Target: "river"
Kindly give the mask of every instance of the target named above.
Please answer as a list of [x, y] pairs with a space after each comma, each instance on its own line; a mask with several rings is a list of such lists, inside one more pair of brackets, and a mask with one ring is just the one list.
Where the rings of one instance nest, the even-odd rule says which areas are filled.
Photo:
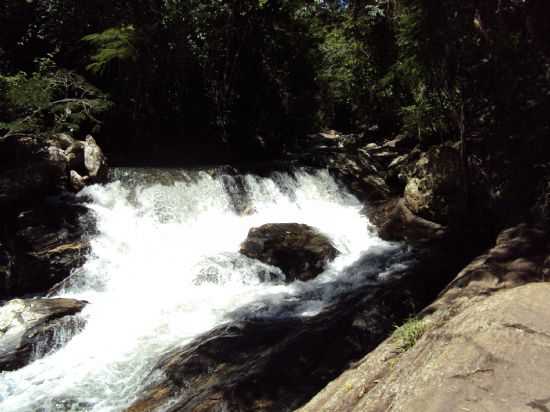
[[[226, 175], [178, 170], [115, 169], [111, 183], [89, 187], [81, 193], [96, 221], [96, 229], [89, 234], [92, 249], [85, 263], [55, 295], [91, 302], [79, 316], [85, 321], [85, 327], [77, 333], [68, 329], [57, 331], [61, 349], [42, 357], [41, 352], [32, 363], [18, 371], [0, 373], [0, 411], [122, 411], [138, 396], [143, 381], [162, 354], [225, 322], [240, 308], [249, 308], [263, 311], [265, 316], [313, 316], [341, 293], [366, 281], [366, 276], [344, 270], [368, 252], [395, 253], [400, 247], [379, 239], [362, 211], [363, 205], [339, 185], [326, 171], [285, 173], [275, 173], [268, 178], [249, 175], [237, 177]], [[316, 280], [286, 284], [281, 271], [240, 255], [238, 251], [249, 230], [263, 223], [295, 222], [311, 225], [327, 236], [341, 253]], [[376, 272], [380, 278], [398, 267], [398, 263]]]

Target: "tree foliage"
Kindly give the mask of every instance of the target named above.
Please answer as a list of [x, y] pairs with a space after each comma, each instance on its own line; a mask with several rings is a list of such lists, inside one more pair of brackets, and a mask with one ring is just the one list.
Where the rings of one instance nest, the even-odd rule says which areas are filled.
[[37, 70], [31, 73], [19, 72], [13, 75], [0, 75], [0, 112], [2, 121], [0, 123], [0, 135], [15, 133], [66, 132], [78, 134], [99, 132], [102, 125], [100, 118], [102, 114], [111, 108], [111, 104], [107, 97], [96, 88], [88, 83], [83, 77], [73, 72], [58, 68], [50, 58], [41, 58], [36, 61]]
[[135, 34], [135, 29], [131, 25], [118, 28], [110, 28], [100, 33], [90, 34], [83, 37], [84, 41], [89, 43], [96, 48], [96, 53], [91, 56], [91, 63], [85, 68], [94, 74], [104, 74], [107, 69], [114, 64], [120, 64], [129, 61], [135, 63], [136, 59]]
[[[459, 2], [450, 0], [271, 0], [243, 1], [231, 0], [97, 0], [82, 2], [75, 0], [6, 0], [0, 7], [0, 25], [7, 30], [0, 40], [0, 70], [5, 103], [2, 115], [11, 117], [37, 109], [59, 92], [50, 80], [65, 73], [82, 76], [110, 95], [115, 104], [106, 120], [104, 134], [118, 137], [110, 140], [115, 150], [129, 140], [138, 145], [175, 145], [182, 141], [223, 142], [234, 148], [256, 150], [258, 140], [282, 150], [297, 136], [324, 127], [363, 132], [372, 137], [398, 133], [410, 134], [426, 144], [457, 139], [461, 134], [486, 136], [488, 143], [502, 135], [513, 136], [524, 134], [535, 125], [542, 131], [548, 123], [543, 114], [548, 107], [549, 72], [548, 19], [548, 3], [543, 0], [467, 0]], [[42, 75], [36, 66], [35, 58], [48, 58], [60, 66], [56, 76]]]

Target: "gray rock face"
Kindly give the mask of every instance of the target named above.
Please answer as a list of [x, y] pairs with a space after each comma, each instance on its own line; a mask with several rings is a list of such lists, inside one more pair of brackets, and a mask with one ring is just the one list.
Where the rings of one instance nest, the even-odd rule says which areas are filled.
[[355, 366], [331, 383], [299, 411], [306, 412], [442, 411], [515, 411], [548, 410], [548, 382], [550, 378], [550, 317], [547, 304], [550, 300], [550, 285], [544, 282], [550, 275], [550, 238], [542, 229], [521, 225], [501, 232], [493, 249], [477, 258], [456, 276], [436, 301], [420, 314], [426, 331], [407, 352], [400, 351], [395, 338], [389, 338]]
[[27, 300], [15, 299], [0, 307], [0, 371], [9, 371], [23, 367], [35, 358], [45, 354], [72, 337], [70, 332], [61, 340], [57, 340], [55, 334], [57, 329], [62, 326], [67, 326], [67, 322], [73, 321], [71, 325], [73, 334], [83, 326], [83, 321], [71, 317], [80, 312], [88, 302], [66, 299], [35, 299]]
[[330, 240], [313, 228], [302, 224], [288, 223], [290, 224], [269, 224], [256, 228], [251, 229], [247, 238], [241, 246], [240, 252], [244, 255], [270, 265], [279, 267], [285, 274], [288, 281], [300, 280], [305, 281], [312, 279], [324, 270], [327, 264], [337, 256], [339, 252], [335, 249]]
[[88, 135], [86, 138], [84, 145], [84, 163], [87, 170], [89, 176], [91, 180], [96, 181], [101, 180], [105, 178], [107, 174], [107, 166], [105, 157], [101, 149], [96, 142], [92, 136]]
[[408, 181], [404, 193], [405, 204], [413, 213], [423, 218], [442, 224], [446, 224], [462, 213], [465, 207], [465, 195], [463, 189], [463, 175], [460, 162], [460, 155], [457, 150], [444, 146], [439, 146], [431, 149], [420, 157]]

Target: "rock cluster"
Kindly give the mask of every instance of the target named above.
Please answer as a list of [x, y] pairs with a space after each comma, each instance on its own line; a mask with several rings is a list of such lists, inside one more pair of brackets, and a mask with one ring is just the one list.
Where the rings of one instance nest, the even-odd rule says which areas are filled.
[[[315, 146], [304, 154], [299, 155], [300, 161], [308, 165], [327, 168], [348, 186], [351, 191], [361, 199], [367, 202], [367, 213], [383, 238], [390, 240], [405, 240], [413, 243], [438, 241], [454, 229], [448, 226], [464, 218], [467, 197], [464, 188], [464, 173], [461, 166], [459, 151], [454, 147], [446, 145], [435, 146], [425, 151], [413, 146], [415, 140], [402, 135], [380, 143], [363, 143], [361, 137], [341, 135], [330, 138], [338, 143], [331, 146]], [[316, 136], [316, 140], [323, 141], [323, 136]]]
[[56, 134], [51, 136], [14, 134], [0, 139], [0, 212], [0, 299], [48, 291], [50, 287], [68, 276], [72, 269], [80, 265], [87, 251], [87, 244], [83, 235], [90, 222], [86, 210], [72, 193], [86, 184], [103, 181], [107, 176], [107, 160], [93, 138], [89, 135], [84, 142], [65, 134]]

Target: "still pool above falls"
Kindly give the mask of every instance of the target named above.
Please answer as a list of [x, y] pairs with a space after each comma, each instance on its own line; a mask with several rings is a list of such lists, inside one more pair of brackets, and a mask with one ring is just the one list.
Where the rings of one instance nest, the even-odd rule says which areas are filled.
[[[361, 270], [345, 270], [368, 252], [380, 255], [399, 254], [402, 247], [381, 240], [376, 236], [362, 210], [363, 205], [338, 185], [326, 171], [310, 172], [299, 170], [292, 174], [276, 173], [270, 177], [213, 175], [203, 172], [154, 169], [150, 170], [116, 169], [111, 183], [87, 188], [82, 193], [96, 219], [96, 231], [90, 234], [91, 252], [84, 266], [75, 271], [58, 295], [91, 302], [80, 315], [86, 322], [84, 329], [59, 350], [35, 361], [20, 370], [0, 374], [0, 411], [122, 411], [137, 398], [145, 380], [162, 354], [175, 347], [184, 345], [199, 335], [246, 312], [256, 311], [264, 317], [314, 316], [341, 294], [372, 279], [392, 272], [401, 268], [399, 259], [370, 265], [364, 262]], [[239, 248], [251, 228], [268, 223], [290, 223], [303, 223], [314, 227], [327, 236], [341, 253], [320, 276], [309, 282], [282, 283], [277, 277], [265, 281], [263, 274], [274, 269], [239, 254]], [[63, 339], [64, 331], [58, 331], [59, 339]], [[276, 270], [282, 280], [283, 273]]]

